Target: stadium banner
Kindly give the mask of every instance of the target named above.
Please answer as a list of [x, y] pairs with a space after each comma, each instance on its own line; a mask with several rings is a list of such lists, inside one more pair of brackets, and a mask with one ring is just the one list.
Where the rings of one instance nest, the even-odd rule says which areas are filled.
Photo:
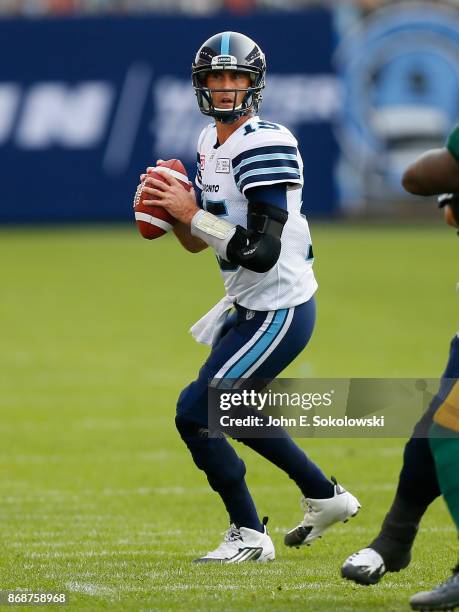
[[159, 158], [178, 158], [184, 161], [190, 177], [194, 179], [196, 142], [199, 132], [210, 121], [199, 113], [191, 83], [190, 70], [194, 56], [201, 43], [214, 33], [227, 30], [241, 31], [255, 39], [266, 52], [268, 67], [267, 85], [261, 113], [265, 119], [288, 125], [298, 139], [305, 166], [304, 214], [327, 216], [336, 211], [337, 201], [333, 173], [338, 157], [338, 148], [332, 125], [340, 104], [340, 88], [332, 63], [335, 40], [332, 15], [327, 9], [318, 8], [295, 14], [264, 14], [249, 18], [230, 16], [199, 18], [144, 16], [140, 18], [19, 20], [0, 21], [0, 49], [3, 59], [0, 86], [0, 157], [2, 172], [0, 207], [0, 223], [17, 222], [25, 223], [132, 219], [132, 201], [140, 172]]

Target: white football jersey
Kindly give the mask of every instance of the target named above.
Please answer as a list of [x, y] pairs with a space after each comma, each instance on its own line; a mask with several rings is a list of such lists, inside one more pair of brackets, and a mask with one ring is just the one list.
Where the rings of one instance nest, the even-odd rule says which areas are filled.
[[253, 117], [236, 130], [222, 145], [217, 146], [217, 136], [215, 124], [211, 124], [202, 131], [198, 141], [196, 186], [202, 191], [202, 207], [215, 215], [223, 217], [233, 224], [247, 228], [248, 201], [244, 192], [253, 187], [287, 182], [287, 201], [288, 219], [284, 227], [281, 239], [282, 247], [278, 262], [272, 269], [265, 273], [259, 273], [219, 260], [227, 295], [243, 307], [254, 310], [267, 311], [293, 307], [309, 300], [316, 291], [317, 286], [312, 267], [313, 262], [311, 238], [307, 220], [301, 213], [303, 176], [303, 164], [296, 140], [289, 130], [283, 126]]

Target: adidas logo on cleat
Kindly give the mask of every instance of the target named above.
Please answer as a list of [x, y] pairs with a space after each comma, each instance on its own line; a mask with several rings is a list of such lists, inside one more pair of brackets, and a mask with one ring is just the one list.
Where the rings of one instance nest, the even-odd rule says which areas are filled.
[[274, 560], [275, 556], [274, 546], [270, 537], [267, 532], [266, 527], [267, 519], [263, 519], [263, 533], [256, 530], [243, 527], [237, 528], [233, 523], [226, 533], [223, 542], [214, 550], [209, 552], [202, 557], [195, 560], [194, 563], [240, 563], [248, 561], [264, 562]]

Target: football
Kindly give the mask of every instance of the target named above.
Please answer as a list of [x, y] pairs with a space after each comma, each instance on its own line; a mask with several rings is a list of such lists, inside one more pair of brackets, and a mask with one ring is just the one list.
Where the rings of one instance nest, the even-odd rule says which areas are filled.
[[[144, 193], [143, 188], [145, 184], [145, 180], [138, 186], [134, 200], [134, 208], [136, 224], [141, 235], [148, 240], [159, 238], [172, 229], [175, 219], [163, 208], [159, 206], [145, 205], [143, 201], [151, 199], [151, 195]], [[148, 175], [165, 182], [164, 176], [161, 174], [166, 172], [178, 180], [186, 190], [190, 191], [192, 186], [188, 178], [186, 170], [182, 162], [178, 158], [165, 161], [161, 161], [156, 167], [148, 168]], [[160, 172], [156, 171], [159, 166], [162, 170]]]

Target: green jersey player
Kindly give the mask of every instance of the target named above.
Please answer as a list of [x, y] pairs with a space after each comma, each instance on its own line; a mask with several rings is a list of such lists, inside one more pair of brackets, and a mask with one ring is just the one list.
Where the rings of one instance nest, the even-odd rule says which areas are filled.
[[[430, 404], [426, 413], [416, 426], [413, 436], [405, 447], [404, 461], [395, 498], [378, 535], [369, 545], [350, 556], [341, 568], [343, 577], [364, 584], [376, 584], [387, 571], [399, 571], [409, 564], [411, 557], [411, 548], [416, 535], [419, 523], [426, 509], [435, 498], [442, 494], [459, 531], [459, 383], [459, 334], [456, 334], [451, 342], [448, 362], [437, 394]], [[426, 152], [405, 171], [402, 184], [407, 191], [416, 195], [429, 196], [443, 194], [438, 198], [448, 224], [459, 227], [459, 189], [459, 125], [450, 135], [446, 147]], [[431, 591], [418, 593], [409, 601], [414, 610], [449, 610], [459, 606], [459, 563], [453, 570], [452, 576], [443, 584]]]

